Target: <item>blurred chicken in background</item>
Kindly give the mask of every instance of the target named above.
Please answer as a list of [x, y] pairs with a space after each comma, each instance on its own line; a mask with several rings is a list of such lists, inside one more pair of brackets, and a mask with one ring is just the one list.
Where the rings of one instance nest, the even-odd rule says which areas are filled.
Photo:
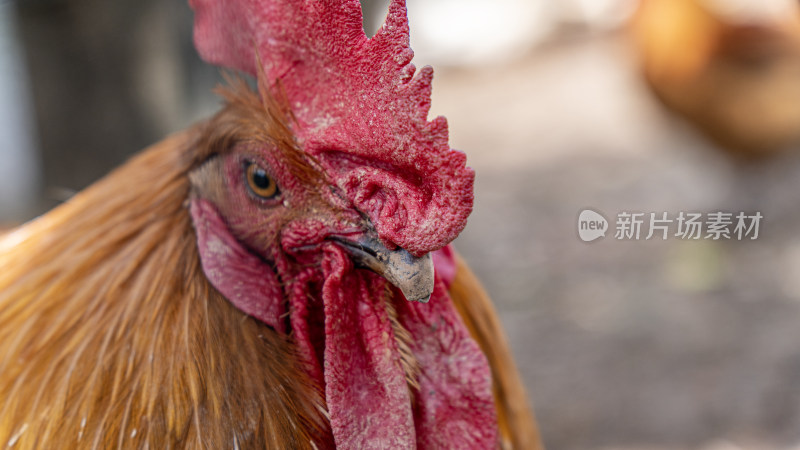
[[800, 143], [800, 4], [791, 0], [744, 1], [738, 0], [643, 0], [632, 22], [632, 27], [646, 78], [655, 92], [665, 105], [682, 115], [725, 148], [741, 155], [760, 156]]

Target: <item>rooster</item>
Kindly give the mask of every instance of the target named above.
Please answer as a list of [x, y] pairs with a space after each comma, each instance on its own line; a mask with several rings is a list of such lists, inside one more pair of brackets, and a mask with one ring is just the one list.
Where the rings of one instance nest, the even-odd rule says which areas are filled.
[[204, 60], [256, 76], [257, 90], [235, 76], [219, 91], [226, 104], [215, 117], [165, 139], [51, 212], [3, 236], [0, 251], [0, 443], [15, 448], [214, 448], [541, 448], [525, 394], [491, 303], [470, 270], [448, 244], [460, 233], [471, 210], [473, 174], [462, 153], [449, 149], [445, 119], [427, 120], [432, 72], [428, 66], [414, 75], [404, 0], [392, 1], [384, 27], [371, 39], [363, 33], [359, 1], [195, 0], [195, 42]]

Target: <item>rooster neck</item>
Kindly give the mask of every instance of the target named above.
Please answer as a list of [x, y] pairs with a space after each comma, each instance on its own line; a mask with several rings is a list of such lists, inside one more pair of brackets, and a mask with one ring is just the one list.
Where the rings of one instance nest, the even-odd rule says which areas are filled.
[[21, 242], [0, 252], [0, 431], [0, 444], [18, 448], [95, 447], [166, 448], [170, 447], [245, 448], [325, 447], [332, 441], [319, 388], [299, 369], [293, 345], [269, 328], [235, 309], [206, 281], [199, 264], [191, 221], [185, 208], [191, 159], [185, 156], [196, 132], [190, 131], [162, 142], [56, 210], [17, 231], [13, 236]]

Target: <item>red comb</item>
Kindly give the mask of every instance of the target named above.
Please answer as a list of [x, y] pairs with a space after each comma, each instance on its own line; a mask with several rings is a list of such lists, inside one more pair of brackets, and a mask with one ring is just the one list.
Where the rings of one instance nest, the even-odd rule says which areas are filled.
[[460, 234], [472, 209], [474, 173], [465, 164], [465, 155], [449, 148], [446, 120], [441, 116], [429, 122], [432, 69], [426, 66], [416, 74], [409, 45], [409, 31], [404, 0], [391, 1], [386, 21], [374, 37], [368, 38], [363, 31], [361, 9], [358, 0], [281, 1], [277, 0], [191, 0], [195, 14], [195, 43], [202, 57], [208, 62], [253, 74], [257, 73], [257, 50], [266, 76], [272, 84], [280, 79], [297, 121], [294, 131], [303, 149], [318, 160], [334, 182], [343, 190], [354, 206], [369, 216], [384, 243], [400, 246], [417, 256], [440, 248]]

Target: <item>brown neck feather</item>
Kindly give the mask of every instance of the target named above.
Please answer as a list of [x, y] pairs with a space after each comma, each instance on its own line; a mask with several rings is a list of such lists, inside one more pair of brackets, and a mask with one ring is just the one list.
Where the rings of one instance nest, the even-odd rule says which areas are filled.
[[186, 156], [198, 131], [191, 130], [163, 141], [52, 212], [0, 239], [0, 446], [14, 444], [14, 448], [303, 448], [324, 447], [331, 440], [322, 396], [297, 366], [291, 345], [267, 327], [233, 308], [206, 280], [200, 268], [191, 221], [184, 205], [189, 188], [187, 176], [194, 159]]

